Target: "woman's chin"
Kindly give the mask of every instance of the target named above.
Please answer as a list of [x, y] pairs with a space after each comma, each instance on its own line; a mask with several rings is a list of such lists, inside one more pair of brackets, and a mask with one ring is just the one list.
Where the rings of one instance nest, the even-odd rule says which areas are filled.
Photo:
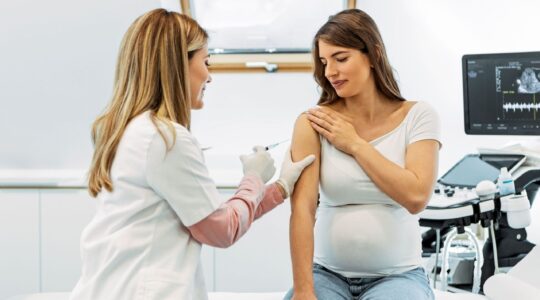
[[196, 101], [198, 102], [192, 103], [192, 105], [191, 109], [194, 110], [199, 110], [203, 108], [204, 106], [204, 102], [201, 100]]
[[352, 93], [348, 91], [336, 91], [336, 94], [341, 98], [346, 98], [352, 96]]

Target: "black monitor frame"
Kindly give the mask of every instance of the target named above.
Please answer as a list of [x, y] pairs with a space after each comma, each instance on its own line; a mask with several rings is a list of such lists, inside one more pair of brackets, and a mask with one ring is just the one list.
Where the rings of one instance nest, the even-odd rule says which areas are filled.
[[484, 129], [478, 129], [472, 128], [469, 107], [469, 102], [475, 100], [469, 99], [468, 88], [468, 70], [467, 63], [469, 60], [480, 59], [525, 59], [534, 58], [540, 60], [540, 52], [517, 52], [515, 53], [502, 53], [480, 54], [471, 54], [463, 55], [462, 60], [463, 97], [464, 121], [465, 133], [471, 135], [540, 135], [540, 129], [535, 128], [533, 129], [520, 128], [519, 130], [496, 131]]

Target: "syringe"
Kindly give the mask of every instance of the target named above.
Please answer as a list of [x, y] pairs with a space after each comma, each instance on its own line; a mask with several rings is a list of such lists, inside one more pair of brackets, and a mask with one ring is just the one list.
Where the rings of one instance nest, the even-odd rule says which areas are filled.
[[286, 142], [290, 140], [288, 139], [272, 144], [269, 145], [264, 147], [265, 150], [267, 151], [272, 149], [276, 147], [281, 144]]

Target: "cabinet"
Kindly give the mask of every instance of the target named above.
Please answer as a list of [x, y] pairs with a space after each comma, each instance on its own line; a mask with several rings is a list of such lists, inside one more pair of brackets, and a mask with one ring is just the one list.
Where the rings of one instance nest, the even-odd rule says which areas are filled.
[[[97, 202], [83, 188], [77, 189], [0, 189], [0, 241], [2, 248], [0, 259], [0, 299], [19, 294], [43, 292], [64, 292], [71, 291], [79, 278], [81, 270], [81, 263], [79, 245], [81, 232], [95, 214]], [[254, 292], [286, 291], [292, 284], [292, 279], [289, 255], [288, 228], [290, 206], [288, 201], [255, 222], [247, 233], [234, 245], [227, 249], [218, 249], [203, 245], [201, 256], [206, 284], [208, 291]], [[235, 189], [219, 189], [223, 200], [229, 199], [234, 193]]]
[[81, 265], [79, 242], [81, 233], [84, 228], [90, 221], [96, 210], [96, 200], [91, 197], [85, 189], [49, 189], [51, 190], [40, 190], [41, 204], [41, 279], [43, 292], [56, 292], [71, 291], [80, 277]]
[[[215, 249], [215, 291], [246, 292], [271, 292], [288, 290], [292, 285], [292, 270], [289, 251], [289, 227], [290, 205], [287, 199], [284, 204], [277, 207], [253, 223], [249, 231], [236, 243], [227, 249]], [[221, 192], [225, 197], [230, 198], [235, 190], [226, 190]]]
[[[42, 283], [41, 292], [63, 292], [72, 290], [80, 276], [81, 269], [80, 246], [80, 236], [85, 226], [89, 223], [96, 211], [96, 200], [90, 197], [86, 189], [52, 189], [40, 191], [41, 205], [41, 267], [40, 276]], [[214, 255], [213, 248], [204, 247], [201, 257], [207, 286], [209, 290], [213, 290], [214, 282]]]
[[203, 268], [204, 277], [207, 291], [212, 292], [210, 291], [215, 291], [214, 269], [215, 259], [215, 253], [214, 248], [207, 246], [203, 245], [201, 255], [201, 261]]
[[40, 239], [39, 226], [39, 194], [34, 190], [26, 190], [9, 189], [5, 190], [0, 190], [0, 243], [1, 247], [0, 256], [0, 300], [19, 293], [39, 292], [40, 288], [39, 268], [40, 266], [40, 252], [39, 243]]

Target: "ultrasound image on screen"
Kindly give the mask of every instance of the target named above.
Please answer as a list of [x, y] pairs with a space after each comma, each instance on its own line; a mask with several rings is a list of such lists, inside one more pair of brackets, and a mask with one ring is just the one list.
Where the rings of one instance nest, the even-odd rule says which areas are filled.
[[[540, 93], [540, 82], [537, 77], [538, 77], [538, 68], [525, 68], [522, 73], [519, 79], [516, 80], [518, 87], [518, 93], [531, 94]], [[531, 108], [526, 108], [529, 109]]]
[[466, 132], [473, 134], [540, 134], [540, 52], [520, 53], [476, 55], [467, 55], [463, 57], [463, 61], [465, 120]]

